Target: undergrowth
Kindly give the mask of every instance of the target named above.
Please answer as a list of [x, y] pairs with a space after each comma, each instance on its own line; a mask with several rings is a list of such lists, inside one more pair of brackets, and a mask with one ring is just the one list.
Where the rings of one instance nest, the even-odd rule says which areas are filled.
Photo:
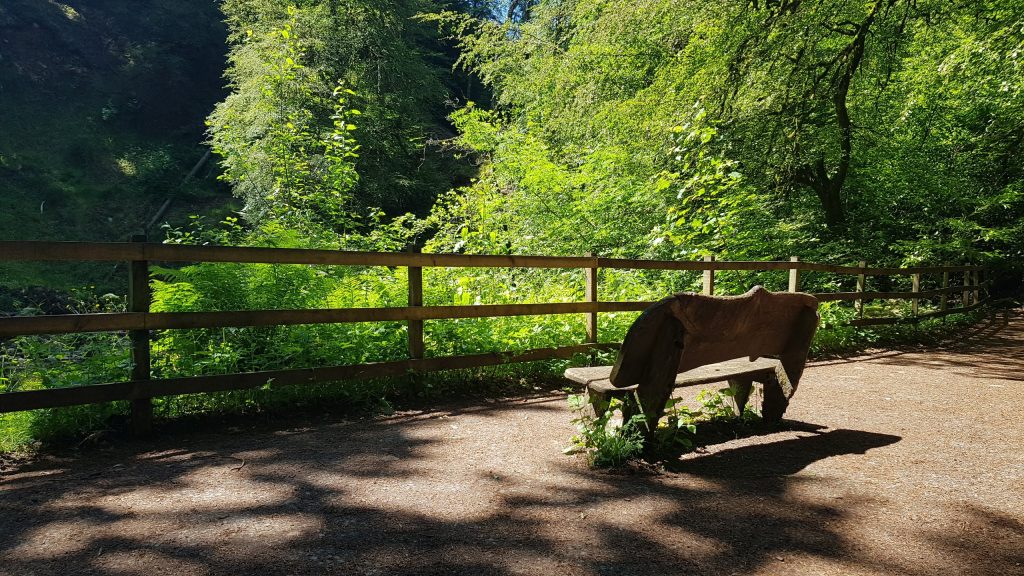
[[649, 458], [667, 457], [692, 451], [698, 447], [702, 430], [710, 427], [739, 428], [756, 426], [761, 420], [760, 415], [748, 406], [738, 415], [729, 399], [733, 393], [728, 387], [717, 391], [703, 390], [698, 393], [696, 400], [698, 407], [692, 408], [678, 397], [671, 397], [665, 407], [664, 415], [656, 424], [648, 446], [643, 439], [650, 426], [643, 414], [637, 414], [622, 422], [623, 400], [614, 398], [602, 414], [594, 414], [584, 394], [568, 396], [569, 407], [578, 415], [572, 420], [578, 431], [570, 440], [570, 446], [563, 451], [567, 454], [584, 454], [591, 466], [599, 468], [621, 466], [644, 455]]
[[[345, 267], [209, 263], [155, 271], [152, 310], [157, 312], [405, 306], [407, 299], [405, 267]], [[164, 378], [387, 361], [406, 358], [407, 327], [401, 322], [161, 331], [152, 333], [152, 377]], [[615, 355], [606, 353], [573, 361], [550, 361], [386, 379], [299, 386], [268, 385], [249, 390], [159, 398], [154, 401], [156, 415], [161, 421], [243, 414], [285, 414], [295, 410], [322, 409], [363, 414], [386, 412], [396, 403], [419, 402], [495, 389], [530, 391], [532, 382], [558, 383], [566, 366], [588, 362], [612, 364]], [[124, 333], [17, 337], [0, 343], [0, 393], [126, 381], [131, 371], [129, 340]], [[583, 276], [576, 271], [552, 270], [431, 268], [424, 270], [425, 305], [462, 305], [583, 301]], [[428, 357], [493, 352], [503, 353], [582, 342], [586, 333], [583, 315], [540, 316], [426, 321], [424, 339]], [[853, 316], [853, 309], [829, 302], [821, 305], [822, 324], [812, 348], [813, 356], [834, 355], [909, 343], [936, 343], [957, 336], [981, 316], [956, 314], [914, 325], [859, 328], [844, 326]], [[11, 451], [38, 443], [63, 445], [99, 430], [119, 430], [127, 422], [128, 404], [116, 402], [0, 415], [0, 451]], [[696, 289], [700, 276], [659, 271], [603, 270], [600, 278], [603, 300], [655, 300], [663, 294]], [[671, 442], [686, 447], [688, 429], [710, 413], [707, 405], [694, 415], [679, 406], [670, 411]], [[618, 342], [639, 313], [601, 313], [598, 332], [602, 342]], [[78, 297], [74, 312], [118, 312], [126, 309], [123, 296]], [[635, 448], [630, 434], [601, 437], [603, 428], [594, 423], [592, 444], [616, 445], [611, 454], [628, 453]], [[281, 230], [269, 234], [264, 245], [310, 247], [308, 241]], [[740, 292], [740, 287], [723, 286], [725, 292]], [[394, 250], [394, 245], [373, 247]], [[25, 309], [18, 314], [40, 313]]]

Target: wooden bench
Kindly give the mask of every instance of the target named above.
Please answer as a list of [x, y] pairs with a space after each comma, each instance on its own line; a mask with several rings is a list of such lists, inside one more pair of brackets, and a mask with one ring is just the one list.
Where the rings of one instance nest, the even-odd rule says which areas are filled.
[[[702, 366], [677, 374], [675, 381], [675, 388], [708, 384], [719, 382], [728, 382], [733, 392], [733, 400], [737, 414], [741, 414], [750, 394], [752, 383], [758, 382], [765, 386], [778, 386], [786, 398], [792, 394], [792, 387], [781, 362], [777, 359], [761, 358], [752, 361], [748, 358], [738, 358], [731, 360]], [[637, 389], [637, 385], [618, 388], [611, 384], [609, 377], [613, 366], [571, 368], [565, 371], [565, 378], [586, 386], [590, 404], [596, 415], [601, 415], [606, 411], [612, 398], [628, 399]]]

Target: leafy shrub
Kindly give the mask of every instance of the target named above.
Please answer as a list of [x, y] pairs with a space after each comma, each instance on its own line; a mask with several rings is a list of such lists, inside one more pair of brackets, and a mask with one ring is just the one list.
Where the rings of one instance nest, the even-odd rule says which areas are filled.
[[650, 429], [644, 414], [636, 414], [626, 422], [616, 421], [616, 412], [621, 410], [623, 402], [619, 399], [613, 399], [604, 413], [594, 416], [585, 395], [569, 395], [569, 407], [578, 414], [572, 421], [579, 431], [570, 439], [571, 445], [563, 451], [567, 454], [583, 453], [592, 467], [615, 467], [620, 466], [646, 452], [653, 456], [693, 451], [698, 444], [698, 426], [749, 426], [760, 421], [760, 416], [748, 406], [740, 416], [736, 414], [732, 404], [726, 399], [733, 395], [729, 388], [716, 391], [704, 390], [697, 394], [698, 409], [692, 409], [678, 397], [671, 397], [666, 404], [664, 415], [656, 424], [649, 446], [644, 446], [644, 433]]
[[636, 415], [626, 423], [614, 423], [615, 412], [621, 405], [621, 399], [613, 399], [604, 413], [596, 416], [589, 413], [589, 406], [584, 395], [570, 395], [569, 400], [570, 407], [580, 415], [572, 421], [578, 428], [578, 433], [571, 438], [571, 446], [563, 451], [568, 454], [581, 453], [586, 454], [589, 464], [595, 467], [611, 467], [620, 466], [630, 460], [639, 456], [643, 450], [643, 415]]
[[[12, 339], [0, 348], [0, 393], [69, 387], [123, 381], [129, 378], [131, 368], [130, 343], [125, 333], [99, 333], [44, 336], [25, 336]], [[39, 439], [64, 439], [89, 431], [108, 429], [112, 419], [127, 412], [127, 402], [113, 402], [93, 405], [28, 411], [0, 415], [0, 451], [10, 451]], [[83, 299], [73, 303], [74, 312], [123, 312], [126, 304], [122, 298], [107, 295]]]

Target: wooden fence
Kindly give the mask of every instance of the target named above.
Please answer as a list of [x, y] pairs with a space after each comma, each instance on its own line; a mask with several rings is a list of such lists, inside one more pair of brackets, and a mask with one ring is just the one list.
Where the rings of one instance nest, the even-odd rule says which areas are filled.
[[[0, 393], [0, 413], [120, 400], [131, 400], [133, 429], [144, 434], [152, 423], [152, 397], [261, 387], [270, 381], [277, 385], [302, 384], [380, 377], [568, 357], [597, 349], [616, 349], [617, 344], [598, 344], [597, 321], [599, 313], [644, 310], [651, 302], [600, 301], [598, 281], [600, 269], [652, 269], [703, 272], [703, 293], [713, 295], [716, 271], [789, 271], [789, 292], [799, 291], [801, 271], [857, 276], [856, 291], [813, 294], [821, 301], [853, 301], [859, 316], [850, 324], [862, 326], [917, 321], [923, 318], [968, 311], [982, 305], [982, 266], [943, 266], [900, 268], [871, 268], [863, 261], [857, 267], [804, 262], [793, 256], [789, 261], [717, 261], [710, 257], [702, 261], [664, 261], [577, 257], [397, 253], [155, 244], [136, 237], [127, 243], [38, 242], [0, 241], [0, 261], [119, 261], [128, 263], [128, 308], [126, 312], [0, 318], [0, 339], [24, 335], [127, 331], [131, 337], [133, 366], [130, 381], [74, 387]], [[405, 307], [150, 313], [150, 261], [173, 263], [218, 262], [245, 263], [408, 267], [408, 301]], [[178, 378], [150, 379], [150, 330], [367, 322], [402, 321], [408, 323], [408, 359], [398, 361]], [[549, 268], [580, 269], [585, 273], [585, 302], [451, 306], [423, 306], [423, 267]], [[425, 358], [422, 323], [426, 320], [586, 313], [585, 343], [511, 353], [493, 353]], [[874, 299], [910, 300], [913, 314], [907, 317], [863, 318], [864, 302]], [[913, 290], [896, 292], [867, 291], [868, 276], [910, 275]], [[942, 279], [938, 289], [921, 290], [921, 275], [940, 275]], [[919, 301], [939, 298], [938, 310], [918, 314]], [[962, 275], [962, 284], [950, 285], [951, 275]], [[949, 306], [959, 296], [960, 306]]]

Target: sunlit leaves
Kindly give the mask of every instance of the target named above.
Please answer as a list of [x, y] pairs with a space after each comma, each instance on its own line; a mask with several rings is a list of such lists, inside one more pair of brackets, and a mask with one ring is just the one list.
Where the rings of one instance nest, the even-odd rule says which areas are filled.
[[[483, 161], [479, 179], [440, 209], [438, 245], [467, 249], [685, 257], [708, 252], [764, 257], [794, 253], [823, 259], [889, 261], [961, 260], [999, 253], [1018, 240], [1019, 204], [994, 200], [1021, 179], [1020, 134], [1024, 133], [1024, 99], [1021, 95], [1024, 25], [1019, 2], [908, 2], [903, 0], [770, 3], [647, 0], [627, 5], [565, 0], [539, 3], [528, 22], [504, 26], [450, 14], [438, 18], [462, 41], [463, 59], [497, 91], [497, 112], [466, 111], [455, 116], [463, 144]], [[466, 236], [446, 240], [447, 222]]]

